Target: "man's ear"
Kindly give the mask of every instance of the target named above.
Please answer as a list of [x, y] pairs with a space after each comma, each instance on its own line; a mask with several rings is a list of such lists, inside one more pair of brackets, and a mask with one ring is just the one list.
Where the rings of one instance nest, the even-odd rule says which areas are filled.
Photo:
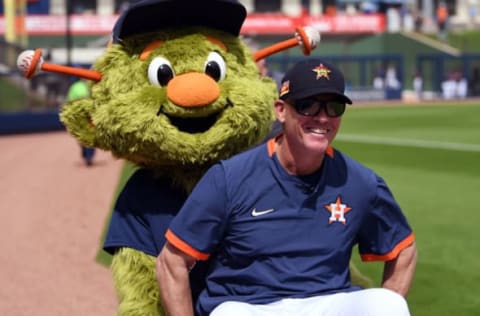
[[278, 98], [275, 102], [274, 107], [275, 111], [275, 115], [279, 122], [283, 124], [285, 120], [286, 110], [286, 104], [283, 100], [279, 99]]

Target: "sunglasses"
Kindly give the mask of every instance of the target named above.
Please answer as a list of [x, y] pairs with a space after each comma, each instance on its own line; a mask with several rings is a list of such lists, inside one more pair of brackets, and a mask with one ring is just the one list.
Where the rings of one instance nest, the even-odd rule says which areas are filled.
[[312, 98], [305, 98], [307, 99], [294, 100], [290, 100], [288, 103], [292, 105], [298, 114], [305, 116], [314, 116], [318, 115], [323, 108], [328, 117], [334, 118], [339, 117], [345, 112], [346, 105], [344, 102], [336, 101], [323, 101]]

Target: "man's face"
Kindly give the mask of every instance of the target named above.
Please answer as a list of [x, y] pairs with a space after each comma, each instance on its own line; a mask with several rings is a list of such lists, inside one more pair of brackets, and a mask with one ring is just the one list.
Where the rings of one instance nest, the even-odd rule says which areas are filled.
[[[320, 153], [324, 153], [329, 145], [333, 142], [341, 123], [341, 115], [337, 117], [330, 117], [327, 113], [324, 105], [318, 114], [308, 116], [298, 113], [294, 107], [295, 101], [284, 101], [278, 100], [275, 105], [275, 110], [277, 118], [284, 126], [284, 134], [288, 139], [290, 145], [298, 148], [302, 147]], [[313, 99], [318, 100], [320, 104], [325, 101], [334, 101], [338, 99], [335, 95], [325, 94], [312, 97]]]

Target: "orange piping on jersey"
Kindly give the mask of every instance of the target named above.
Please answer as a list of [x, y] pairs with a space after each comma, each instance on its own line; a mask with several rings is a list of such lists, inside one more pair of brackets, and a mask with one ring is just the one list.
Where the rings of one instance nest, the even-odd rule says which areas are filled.
[[165, 235], [166, 239], [174, 246], [183, 252], [199, 260], [206, 260], [208, 259], [210, 255], [205, 253], [200, 252], [193, 248], [175, 235], [170, 229], [168, 229]]
[[146, 46], [142, 52], [140, 56], [140, 60], [146, 60], [150, 54], [151, 54], [154, 49], [160, 46], [165, 42], [161, 41], [154, 41]]
[[361, 255], [362, 262], [363, 261], [388, 261], [396, 258], [401, 251], [409, 246], [414, 242], [415, 238], [413, 234], [410, 234], [410, 235], [396, 245], [392, 251], [384, 255], [366, 254]]
[[272, 138], [267, 141], [267, 149], [269, 157], [272, 157], [275, 152], [275, 144], [276, 146], [275, 138]]
[[334, 151], [333, 147], [329, 146], [328, 146], [326, 150], [326, 153], [329, 157], [333, 159], [334, 157]]

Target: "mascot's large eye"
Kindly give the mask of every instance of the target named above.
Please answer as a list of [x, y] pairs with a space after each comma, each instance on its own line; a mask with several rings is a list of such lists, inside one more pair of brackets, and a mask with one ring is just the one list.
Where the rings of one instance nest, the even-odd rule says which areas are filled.
[[217, 81], [223, 80], [225, 78], [226, 72], [226, 65], [224, 60], [222, 56], [216, 52], [211, 52], [209, 55], [207, 60], [205, 64], [205, 73], [210, 76]]
[[155, 57], [151, 62], [148, 68], [148, 76], [149, 80], [152, 84], [162, 86], [166, 86], [167, 84], [175, 75], [174, 71], [169, 61], [162, 57]]

